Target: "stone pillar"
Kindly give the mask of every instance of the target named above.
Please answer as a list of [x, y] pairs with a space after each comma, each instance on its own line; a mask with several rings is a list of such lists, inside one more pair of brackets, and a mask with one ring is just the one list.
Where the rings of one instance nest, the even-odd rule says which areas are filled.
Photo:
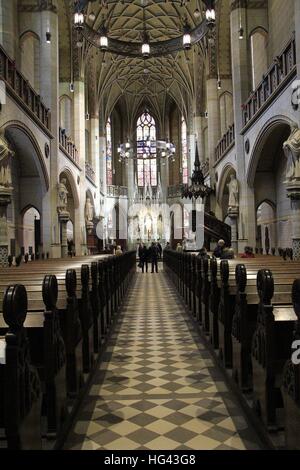
[[[230, 17], [231, 29], [231, 45], [232, 67], [232, 80], [233, 98], [235, 129], [235, 150], [237, 166], [236, 170], [237, 178], [240, 183], [240, 197], [239, 202], [240, 208], [239, 215], [239, 230], [238, 251], [244, 251], [244, 245], [255, 246], [256, 240], [256, 215], [254, 195], [254, 190], [247, 185], [246, 178], [246, 174], [244, 148], [244, 139], [241, 133], [243, 126], [243, 114], [242, 105], [247, 99], [250, 91], [249, 82], [249, 68], [250, 59], [248, 56], [248, 48], [247, 39], [248, 35], [246, 10], [244, 1], [237, 2], [232, 0], [232, 8]], [[244, 39], [239, 39], [240, 20], [244, 29]]]
[[67, 224], [69, 220], [69, 213], [67, 212], [63, 212], [58, 215], [61, 226], [61, 257], [65, 259], [68, 255], [67, 233]]
[[231, 245], [236, 255], [238, 252], [238, 242], [237, 223], [239, 214], [238, 209], [239, 208], [230, 208], [228, 212], [228, 216], [229, 216], [232, 222], [231, 227]]
[[[42, 226], [43, 252], [49, 251], [52, 257], [61, 257], [60, 236], [60, 229], [57, 211], [57, 194], [58, 170], [59, 136], [58, 138], [59, 118], [59, 57], [58, 18], [57, 11], [55, 7], [47, 9], [46, 5], [44, 11], [31, 14], [33, 23], [32, 28], [41, 38], [40, 49], [40, 93], [45, 103], [49, 108], [51, 112], [51, 132], [53, 136], [50, 147], [50, 184], [49, 189], [43, 200]], [[51, 44], [48, 44], [45, 39], [47, 30], [51, 32]]]
[[79, 202], [78, 207], [75, 208], [75, 222], [74, 226], [75, 238], [75, 246], [76, 254], [83, 255], [87, 252], [86, 237], [86, 233], [84, 215], [86, 196], [85, 165], [85, 86], [83, 77], [77, 77], [77, 79], [74, 83], [74, 139], [79, 155], [79, 164], [82, 170], [78, 187], [79, 195]]
[[297, 0], [294, 1], [295, 7], [295, 35], [296, 47], [297, 65], [297, 69], [298, 79], [300, 79], [300, 2]]
[[17, 7], [18, 1], [16, 0], [0, 0], [0, 43], [12, 59], [15, 59], [16, 46], [17, 38], [19, 38], [18, 29], [18, 11]]
[[96, 114], [91, 116], [90, 125], [91, 132], [90, 133], [90, 139], [91, 143], [90, 146], [92, 166], [95, 172], [95, 184], [97, 185], [98, 189], [96, 193], [96, 198], [94, 202], [96, 214], [98, 216], [100, 212], [100, 196], [99, 192], [100, 184], [100, 159], [99, 136], [99, 116]]
[[8, 247], [9, 243], [8, 238], [7, 211], [7, 207], [11, 202], [12, 188], [6, 188], [1, 186], [0, 189], [0, 266], [5, 267], [8, 265]]
[[215, 149], [218, 142], [220, 138], [220, 124], [219, 103], [217, 89], [217, 78], [213, 77], [211, 78], [209, 77], [207, 81], [207, 101], [208, 123], [208, 154], [211, 180], [213, 184], [215, 178], [214, 173], [213, 166], [215, 162]]

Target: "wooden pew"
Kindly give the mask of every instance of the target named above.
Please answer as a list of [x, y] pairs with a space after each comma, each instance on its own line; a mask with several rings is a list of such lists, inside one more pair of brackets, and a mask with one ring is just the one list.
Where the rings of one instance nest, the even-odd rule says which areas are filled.
[[[255, 409], [267, 427], [271, 431], [278, 430], [282, 425], [278, 411], [284, 406], [280, 389], [284, 364], [290, 358], [291, 346], [293, 339], [293, 335], [294, 323], [297, 318], [290, 303], [290, 286], [291, 282], [284, 273], [282, 277], [276, 275], [274, 284], [274, 278], [271, 270], [260, 270], [257, 275], [257, 289], [259, 297], [259, 303], [256, 328], [253, 335], [252, 344], [253, 383], [254, 401]], [[272, 301], [274, 294], [274, 285], [276, 286], [277, 294], [277, 299], [281, 302], [276, 304]]]
[[3, 316], [8, 328], [2, 338], [5, 342], [5, 364], [0, 364], [0, 426], [4, 428], [7, 441], [7, 448], [11, 450], [28, 450], [41, 449], [41, 429], [40, 418], [42, 402], [42, 392], [38, 372], [31, 362], [29, 342], [24, 324], [27, 313], [27, 298], [26, 289], [21, 285], [7, 287], [4, 297], [3, 306]]
[[[287, 361], [284, 368], [281, 390], [282, 392], [284, 405], [285, 415], [284, 414], [285, 441], [287, 449], [292, 450], [300, 450], [300, 364], [295, 364], [292, 360], [292, 350], [290, 351], [291, 356]], [[293, 340], [300, 342], [300, 280], [298, 279], [294, 281], [292, 289], [292, 301], [294, 310], [297, 316], [297, 320], [293, 336]], [[297, 354], [297, 358], [299, 361], [299, 354]]]
[[218, 316], [218, 310], [220, 299], [220, 288], [217, 281], [217, 271], [218, 267], [217, 260], [214, 256], [209, 260], [210, 286], [210, 295], [208, 305], [209, 303], [209, 334], [210, 342], [215, 349], [219, 349], [219, 339]]

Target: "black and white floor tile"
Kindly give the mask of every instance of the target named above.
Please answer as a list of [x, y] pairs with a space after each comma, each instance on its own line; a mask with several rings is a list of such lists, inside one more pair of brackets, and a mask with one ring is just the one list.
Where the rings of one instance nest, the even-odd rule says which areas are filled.
[[164, 273], [154, 274], [137, 274], [126, 299], [115, 332], [111, 338], [100, 366], [96, 373], [88, 395], [84, 401], [74, 426], [64, 447], [65, 449], [100, 450], [137, 450], [141, 449], [154, 450], [229, 450], [260, 449], [261, 445], [258, 436], [249, 426], [240, 406], [222, 379], [222, 375], [219, 371], [179, 300], [176, 292]]

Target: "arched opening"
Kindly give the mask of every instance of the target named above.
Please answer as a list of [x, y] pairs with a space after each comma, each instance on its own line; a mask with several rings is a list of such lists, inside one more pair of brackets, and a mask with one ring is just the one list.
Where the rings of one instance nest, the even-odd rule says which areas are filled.
[[231, 93], [226, 91], [221, 95], [219, 99], [220, 113], [220, 119], [221, 135], [224, 135], [233, 122], [233, 97]]
[[268, 34], [266, 30], [262, 28], [258, 28], [250, 34], [250, 40], [251, 55], [252, 75], [252, 89], [254, 90], [262, 80], [263, 74], [267, 71], [268, 65], [267, 47], [268, 39]]
[[72, 136], [73, 132], [72, 131], [72, 122], [71, 118], [72, 114], [72, 101], [70, 97], [66, 95], [62, 95], [59, 102], [60, 118], [60, 126], [65, 132], [67, 136]]
[[36, 92], [39, 92], [40, 86], [40, 62], [39, 64], [40, 56], [40, 38], [33, 32], [29, 31], [21, 36], [20, 41], [20, 47], [21, 55], [20, 53], [21, 72], [27, 79]]
[[22, 255], [27, 253], [31, 255], [40, 253], [41, 237], [41, 219], [39, 211], [34, 207], [28, 207], [23, 214], [23, 241], [21, 249]]
[[271, 248], [275, 248], [277, 245], [276, 217], [276, 213], [274, 205], [269, 201], [263, 201], [258, 207], [256, 213], [256, 222], [257, 226], [256, 239], [256, 245], [258, 249], [264, 253], [269, 254]]
[[257, 247], [265, 249], [269, 243], [269, 248], [284, 247], [291, 247], [292, 242], [291, 223], [290, 218], [291, 214], [290, 201], [286, 193], [286, 185], [285, 185], [287, 161], [283, 151], [283, 144], [289, 136], [291, 131], [289, 123], [282, 120], [273, 122], [264, 129], [258, 139], [249, 165], [250, 169], [248, 179], [250, 186], [253, 185], [255, 202], [255, 206], [257, 209], [255, 220], [257, 225], [256, 237], [257, 241]]
[[[11, 202], [8, 206], [7, 210], [9, 254], [14, 256], [27, 251], [30, 245], [33, 252], [41, 252], [49, 251], [51, 234], [50, 225], [47, 221], [41, 219], [40, 214], [45, 213], [44, 209], [47, 205], [48, 175], [40, 149], [32, 133], [21, 123], [15, 122], [7, 125], [5, 129], [5, 136], [15, 154], [10, 159], [11, 180], [13, 189]], [[37, 225], [39, 225], [39, 240], [34, 244], [31, 238], [34, 214], [38, 214], [35, 232], [37, 236]], [[25, 236], [24, 229], [24, 222], [28, 223], [28, 230]], [[27, 236], [27, 245], [24, 244]], [[26, 217], [24, 221], [24, 214]]]
[[74, 254], [75, 247], [74, 244], [74, 225], [71, 219], [67, 223], [67, 238], [68, 250], [68, 254], [69, 256]]

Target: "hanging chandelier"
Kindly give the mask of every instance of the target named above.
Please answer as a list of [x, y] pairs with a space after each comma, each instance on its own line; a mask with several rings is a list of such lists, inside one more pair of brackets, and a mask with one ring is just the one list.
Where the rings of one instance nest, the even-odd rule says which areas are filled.
[[203, 199], [211, 193], [212, 189], [204, 183], [204, 176], [201, 167], [199, 159], [198, 148], [196, 142], [196, 153], [195, 157], [194, 168], [192, 176], [190, 177], [191, 183], [190, 185], [186, 184], [182, 186], [182, 198], [188, 198], [195, 202], [199, 198]]
[[[215, 0], [204, 0], [206, 7], [205, 16], [203, 20], [191, 30], [186, 19], [181, 35], [174, 38], [161, 41], [150, 41], [149, 37], [146, 31], [145, 8], [143, 5], [143, 12], [144, 33], [141, 42], [129, 41], [120, 40], [109, 36], [109, 25], [102, 25], [97, 31], [85, 21], [84, 10], [89, 2], [85, 0], [79, 0], [75, 3], [74, 26], [78, 31], [80, 35], [92, 45], [101, 50], [128, 57], [142, 57], [147, 58], [163, 56], [169, 54], [182, 50], [189, 50], [194, 45], [201, 41], [214, 28], [216, 15], [214, 6]], [[106, 1], [107, 5], [112, 2]]]
[[155, 148], [157, 157], [163, 159], [164, 162], [168, 160], [174, 161], [176, 149], [175, 145], [167, 140], [157, 140], [151, 139], [149, 137], [144, 141], [139, 141], [138, 144], [139, 145], [138, 152], [135, 152], [133, 147], [128, 138], [127, 142], [119, 144], [117, 149], [119, 162], [125, 163], [127, 164], [129, 160], [146, 159], [154, 157], [153, 150]]

